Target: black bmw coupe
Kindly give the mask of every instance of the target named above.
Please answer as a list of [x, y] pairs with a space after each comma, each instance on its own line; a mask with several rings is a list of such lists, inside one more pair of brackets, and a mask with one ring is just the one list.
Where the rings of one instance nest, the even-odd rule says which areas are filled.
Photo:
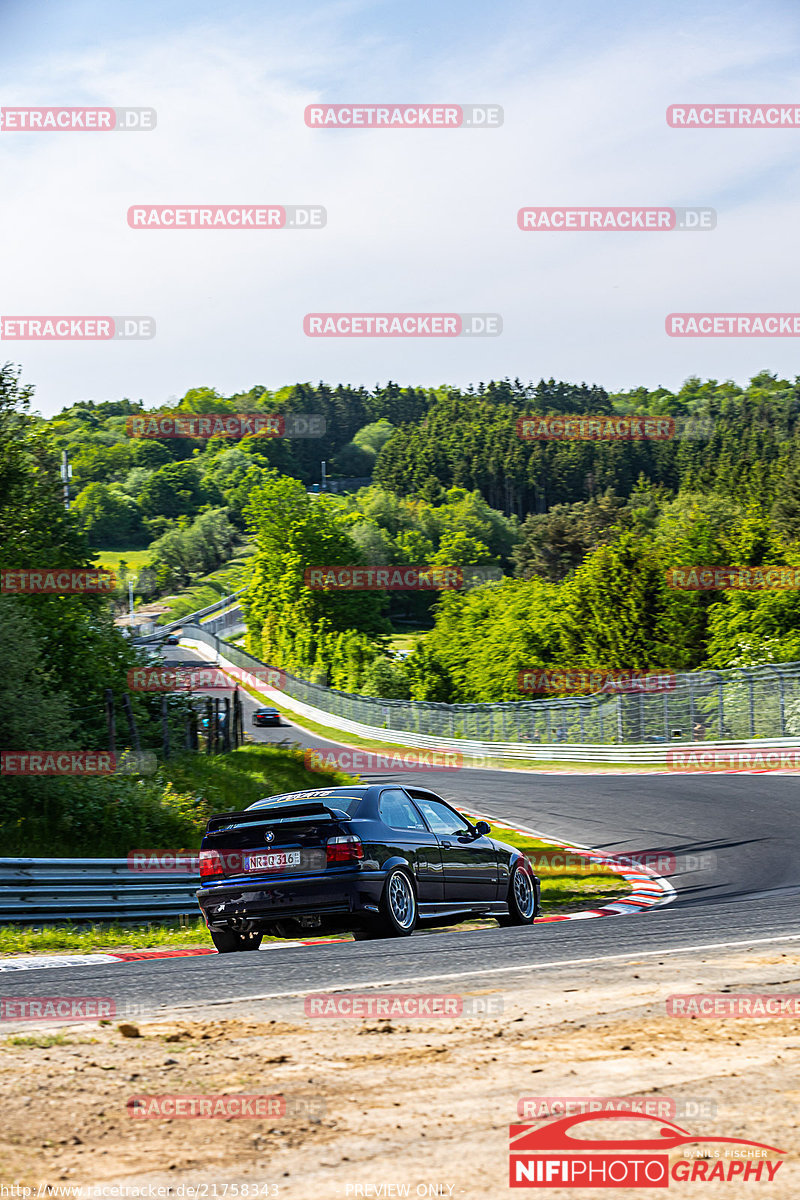
[[411, 935], [418, 924], [441, 925], [457, 922], [468, 916], [495, 917], [501, 925], [531, 925], [539, 911], [540, 884], [522, 851], [487, 836], [490, 826], [482, 820], [474, 824], [428, 789], [387, 783], [296, 792], [264, 798], [245, 810], [217, 815], [210, 820], [199, 852], [201, 887], [196, 896], [215, 945], [221, 953], [257, 949], [264, 933], [291, 938], [309, 931], [354, 933], [357, 938]]

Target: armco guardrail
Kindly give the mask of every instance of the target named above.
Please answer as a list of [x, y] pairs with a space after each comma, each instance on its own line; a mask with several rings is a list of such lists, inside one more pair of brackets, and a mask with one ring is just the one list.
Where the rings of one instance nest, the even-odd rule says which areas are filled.
[[195, 894], [200, 878], [190, 871], [155, 874], [130, 870], [127, 859], [0, 858], [0, 922], [37, 923], [70, 920], [107, 919], [147, 919], [199, 915]]
[[218, 615], [207, 618], [202, 621], [202, 628], [208, 632], [218, 634], [223, 632], [232, 633], [236, 630], [245, 629], [243, 609], [237, 604], [227, 609]]
[[[764, 739], [710, 742], [577, 744], [569, 743], [540, 745], [529, 742], [483, 741], [465, 738], [439, 737], [391, 728], [365, 725], [302, 702], [286, 693], [268, 685], [262, 688], [264, 695], [278, 695], [283, 706], [319, 724], [388, 746], [400, 745], [418, 749], [460, 753], [467, 767], [492, 767], [504, 760], [582, 762], [671, 766], [674, 771], [692, 769], [691, 755], [707, 755], [719, 752], [718, 768], [743, 766], [800, 771], [800, 738]], [[237, 649], [222, 642], [223, 650], [214, 656], [223, 670], [228, 666], [240, 668], [242, 663], [232, 663], [229, 651]], [[194, 638], [195, 644], [201, 649], [211, 648], [201, 639]], [[759, 760], [759, 751], [769, 751], [769, 756]], [[351, 768], [358, 773], [358, 762], [354, 757]], [[694, 769], [708, 769], [700, 765], [702, 760], [698, 759]], [[672, 759], [676, 751], [683, 759]], [[248, 670], [254, 671], [256, 665], [252, 662]], [[190, 642], [195, 635], [193, 630], [189, 635]]]
[[[620, 748], [651, 750], [681, 743], [733, 743], [800, 737], [800, 662], [752, 668], [676, 674], [673, 687], [660, 693], [637, 692], [568, 698], [461, 705], [381, 699], [353, 695], [308, 682], [283, 672], [282, 694], [328, 717], [327, 724], [356, 734], [365, 728], [387, 741], [401, 744], [431, 746], [481, 746], [479, 753], [500, 752], [509, 757], [575, 758], [580, 745], [594, 758], [598, 747], [616, 747], [614, 761], [624, 761]], [[263, 671], [266, 665], [245, 651], [226, 642], [203, 626], [184, 626], [185, 634], [247, 672]]]
[[162, 625], [158, 625], [153, 633], [147, 635], [139, 640], [146, 642], [153, 640], [159, 640], [164, 636], [186, 624], [199, 623], [200, 618], [205, 617], [220, 610], [230, 607], [235, 598], [243, 594], [246, 589], [242, 587], [211, 605], [187, 614], [183, 617]]

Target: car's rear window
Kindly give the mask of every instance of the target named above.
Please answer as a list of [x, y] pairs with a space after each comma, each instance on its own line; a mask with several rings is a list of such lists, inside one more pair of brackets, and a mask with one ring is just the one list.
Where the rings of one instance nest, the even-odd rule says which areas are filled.
[[354, 815], [361, 801], [361, 797], [344, 797], [339, 796], [331, 798], [331, 807], [339, 808], [341, 810], [347, 812], [350, 817]]

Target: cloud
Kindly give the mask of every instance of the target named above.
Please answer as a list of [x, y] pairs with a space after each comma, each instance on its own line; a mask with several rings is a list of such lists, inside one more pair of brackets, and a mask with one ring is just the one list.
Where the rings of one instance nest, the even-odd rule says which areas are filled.
[[[3, 313], [150, 314], [159, 328], [154, 341], [123, 344], [0, 343], [0, 358], [21, 361], [44, 412], [81, 399], [140, 398], [155, 404], [202, 383], [229, 393], [260, 382], [271, 388], [299, 379], [352, 382], [465, 383], [502, 376], [582, 378], [615, 387], [679, 383], [689, 373], [744, 378], [765, 366], [795, 374], [795, 341], [672, 340], [663, 331], [668, 311], [789, 311], [798, 306], [792, 258], [798, 131], [674, 130], [666, 127], [665, 108], [676, 101], [794, 100], [796, 27], [781, 4], [766, 5], [757, 23], [750, 8], [680, 7], [643, 22], [641, 7], [607, 6], [608, 25], [580, 17], [585, 10], [508, 5], [493, 35], [485, 13], [468, 5], [450, 41], [441, 19], [430, 39], [393, 16], [393, 5], [278, 8], [276, 17], [241, 4], [225, 22], [208, 10], [168, 20], [146, 5], [134, 32], [118, 24], [98, 47], [64, 41], [5, 80], [3, 103], [153, 105], [160, 117], [153, 134], [0, 134], [0, 172], [5, 181], [0, 225]], [[518, 207], [539, 204], [696, 204], [717, 207], [720, 222], [712, 233], [521, 233], [515, 225]], [[498, 130], [309, 130], [303, 123], [304, 107], [318, 101], [453, 101], [502, 103], [506, 122]], [[452, 340], [308, 339], [301, 322], [308, 311], [498, 311], [505, 317], [502, 337]], [[312, 203], [326, 206], [329, 222], [323, 231], [129, 230], [126, 209], [136, 203]], [[87, 22], [94, 2], [79, 9]]]

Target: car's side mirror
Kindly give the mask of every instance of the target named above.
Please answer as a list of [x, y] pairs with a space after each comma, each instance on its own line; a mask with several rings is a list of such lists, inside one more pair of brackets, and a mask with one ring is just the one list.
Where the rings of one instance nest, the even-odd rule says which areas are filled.
[[477, 822], [474, 828], [477, 835], [482, 836], [487, 834], [490, 832], [491, 826], [485, 821], [482, 820]]

